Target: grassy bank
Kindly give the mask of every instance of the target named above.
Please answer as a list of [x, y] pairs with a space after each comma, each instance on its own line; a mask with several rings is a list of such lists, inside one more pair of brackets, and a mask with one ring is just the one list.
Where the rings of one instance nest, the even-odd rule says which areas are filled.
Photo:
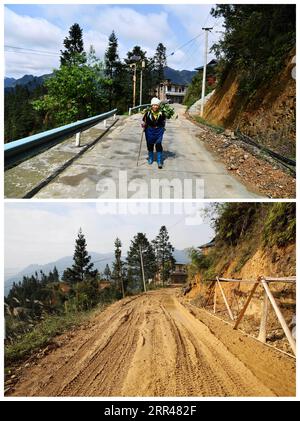
[[50, 344], [57, 335], [59, 335], [72, 328], [77, 327], [85, 323], [95, 311], [103, 310], [105, 306], [85, 312], [71, 313], [62, 315], [48, 316], [34, 327], [31, 331], [20, 336], [12, 343], [5, 346], [5, 365], [7, 366], [23, 359], [41, 348]]

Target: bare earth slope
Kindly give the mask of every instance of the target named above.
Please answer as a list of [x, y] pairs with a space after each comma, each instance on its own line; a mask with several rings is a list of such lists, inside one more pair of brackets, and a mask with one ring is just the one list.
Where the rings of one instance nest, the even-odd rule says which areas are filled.
[[[227, 332], [222, 336], [222, 323], [214, 320], [214, 324], [219, 323], [217, 335], [192, 312], [182, 305], [176, 297], [176, 290], [169, 289], [150, 292], [139, 296], [127, 298], [112, 305], [93, 319], [89, 329], [81, 329], [66, 343], [39, 361], [35, 366], [24, 369], [12, 395], [18, 396], [215, 396], [295, 396], [295, 365], [294, 361], [234, 331], [231, 337]], [[251, 359], [251, 355], [260, 361], [257, 374], [255, 370], [256, 364], [248, 364], [246, 359]], [[252, 352], [246, 354], [243, 350], [245, 346], [252, 347]], [[238, 358], [240, 346], [242, 358]]]

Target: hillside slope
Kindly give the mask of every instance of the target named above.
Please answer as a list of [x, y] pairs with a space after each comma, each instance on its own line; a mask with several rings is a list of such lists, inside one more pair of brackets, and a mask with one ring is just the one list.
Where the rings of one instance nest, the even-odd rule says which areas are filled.
[[[194, 259], [195, 266], [190, 274], [190, 281], [192, 288], [185, 298], [197, 306], [213, 312], [214, 308], [214, 296], [216, 292], [216, 314], [230, 322], [230, 318], [221, 291], [215, 281], [216, 277], [235, 280], [222, 282], [222, 287], [234, 317], [237, 318], [247, 299], [255, 281], [260, 277], [272, 277], [277, 278], [295, 276], [296, 264], [296, 248], [294, 232], [295, 228], [292, 204], [274, 204], [272, 205], [249, 209], [248, 215], [244, 214], [242, 219], [239, 210], [234, 215], [232, 209], [228, 208], [227, 213], [219, 223], [221, 227], [217, 235], [215, 246], [211, 248], [207, 254]], [[293, 328], [293, 319], [296, 313], [296, 283], [274, 282], [269, 285], [279, 307], [290, 328]], [[259, 285], [241, 323], [241, 328], [246, 332], [257, 337], [259, 332], [264, 296], [264, 288]], [[269, 304], [269, 313], [267, 325], [267, 342], [291, 354], [291, 349], [273, 309]], [[222, 235], [222, 229], [228, 234], [237, 227], [233, 237], [228, 242]], [[230, 225], [230, 217], [235, 218], [235, 223]]]

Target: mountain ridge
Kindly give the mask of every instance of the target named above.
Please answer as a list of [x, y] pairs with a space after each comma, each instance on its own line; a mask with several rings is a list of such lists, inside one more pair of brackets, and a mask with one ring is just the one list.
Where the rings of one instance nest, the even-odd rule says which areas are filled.
[[[29, 75], [27, 74], [18, 79], [8, 76], [4, 78], [4, 89], [13, 89], [17, 86], [26, 86], [33, 91], [37, 86], [41, 86], [47, 78], [51, 77], [54, 74], [52, 73], [46, 74], [39, 76]], [[192, 79], [197, 72], [188, 70], [177, 70], [167, 66], [164, 70], [164, 75], [166, 79], [170, 79], [173, 83], [186, 85], [191, 83]]]

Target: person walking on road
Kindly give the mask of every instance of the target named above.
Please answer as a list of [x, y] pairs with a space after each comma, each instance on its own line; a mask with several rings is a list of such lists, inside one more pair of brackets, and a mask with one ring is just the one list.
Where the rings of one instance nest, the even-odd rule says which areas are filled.
[[143, 117], [143, 121], [142, 126], [144, 128], [147, 145], [148, 153], [148, 162], [151, 166], [154, 160], [154, 144], [156, 149], [157, 155], [157, 162], [159, 170], [163, 167], [163, 149], [162, 144], [163, 136], [165, 129], [166, 116], [164, 112], [160, 108], [161, 101], [155, 97], [151, 101], [151, 109], [146, 111]]

